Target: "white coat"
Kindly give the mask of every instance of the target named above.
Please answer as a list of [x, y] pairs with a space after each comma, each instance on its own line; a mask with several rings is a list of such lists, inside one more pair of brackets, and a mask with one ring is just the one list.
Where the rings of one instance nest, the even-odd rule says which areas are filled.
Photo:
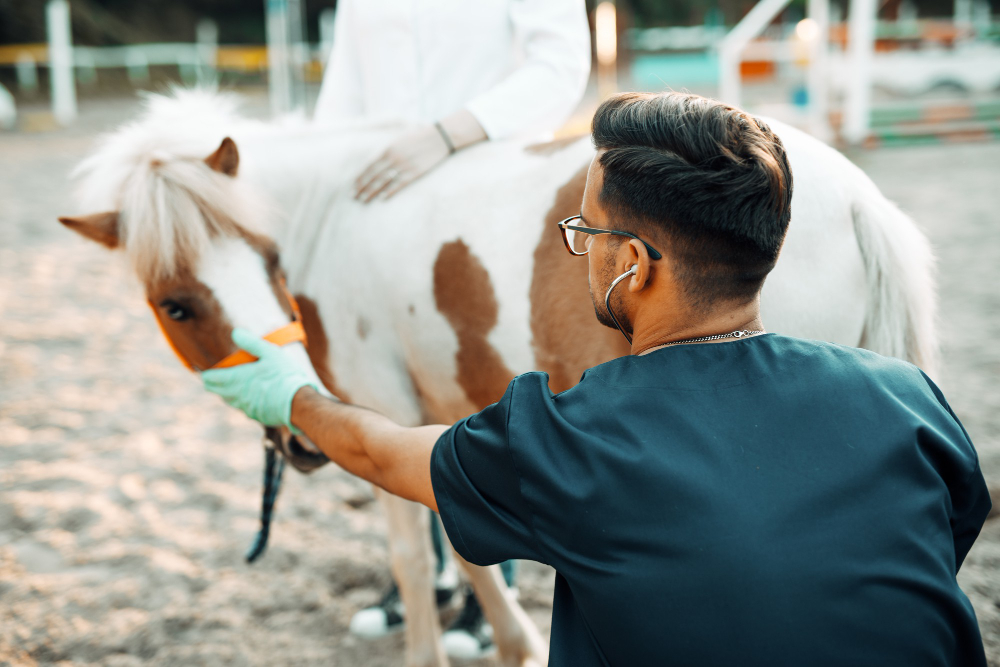
[[359, 116], [400, 118], [412, 122], [433, 122], [464, 108], [471, 112], [491, 139], [552, 132], [565, 122], [582, 98], [591, 66], [590, 36], [584, 0], [339, 0], [335, 23], [334, 42], [315, 112], [317, 120]]

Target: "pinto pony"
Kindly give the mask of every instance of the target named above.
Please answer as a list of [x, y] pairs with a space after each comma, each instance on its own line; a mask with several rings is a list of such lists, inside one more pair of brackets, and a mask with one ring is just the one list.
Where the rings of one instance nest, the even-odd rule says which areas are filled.
[[[453, 422], [499, 399], [515, 374], [535, 369], [547, 371], [553, 392], [570, 388], [587, 368], [629, 352], [618, 332], [598, 325], [588, 291], [587, 262], [565, 252], [556, 222], [579, 212], [587, 169], [595, 152], [588, 138], [530, 147], [508, 142], [486, 143], [461, 152], [392, 199], [365, 205], [354, 201], [350, 184], [359, 168], [378, 153], [402, 128], [368, 123], [322, 126], [294, 120], [268, 124], [239, 118], [232, 98], [211, 92], [181, 91], [170, 97], [152, 97], [142, 118], [106, 137], [79, 169], [81, 205], [104, 213], [60, 219], [66, 226], [111, 248], [120, 248], [134, 267], [157, 318], [179, 355], [197, 371], [209, 368], [235, 351], [229, 335], [237, 325], [263, 336], [300, 319], [308, 345], [292, 341], [287, 347], [332, 395], [377, 410], [404, 425]], [[762, 293], [762, 317], [769, 331], [862, 347], [915, 362], [933, 374], [935, 350], [932, 258], [926, 239], [862, 172], [834, 150], [800, 132], [775, 122], [771, 125], [785, 145], [795, 178], [791, 223], [782, 254]], [[434, 571], [425, 512], [416, 504], [378, 492], [389, 518], [391, 563], [407, 610], [407, 665], [445, 665], [433, 592]], [[497, 569], [463, 564], [492, 626], [503, 665], [545, 664], [547, 651], [543, 640], [505, 588]], [[312, 445], [283, 432], [274, 437], [285, 459], [303, 471], [321, 463]]]

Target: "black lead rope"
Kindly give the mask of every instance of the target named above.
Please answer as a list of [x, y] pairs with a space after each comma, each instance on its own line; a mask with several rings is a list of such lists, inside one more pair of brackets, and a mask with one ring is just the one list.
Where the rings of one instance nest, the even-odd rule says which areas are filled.
[[264, 482], [262, 497], [260, 528], [251, 547], [244, 557], [248, 563], [252, 563], [263, 554], [267, 546], [273, 509], [281, 484], [285, 463], [284, 458], [278, 455], [273, 447], [265, 446], [265, 457]]

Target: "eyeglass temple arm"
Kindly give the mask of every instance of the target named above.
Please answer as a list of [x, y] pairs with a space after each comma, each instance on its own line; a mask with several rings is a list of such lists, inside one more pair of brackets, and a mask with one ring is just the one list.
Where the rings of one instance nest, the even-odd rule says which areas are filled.
[[640, 241], [648, 250], [652, 259], [657, 260], [662, 258], [662, 254], [645, 241], [637, 236], [626, 232], [614, 230], [597, 230], [590, 228], [583, 228], [566, 225], [566, 228], [593, 235], [605, 234], [616, 235]]

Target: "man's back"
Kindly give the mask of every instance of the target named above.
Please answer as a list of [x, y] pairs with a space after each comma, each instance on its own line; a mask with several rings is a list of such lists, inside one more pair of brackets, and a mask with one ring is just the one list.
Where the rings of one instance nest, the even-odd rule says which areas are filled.
[[984, 665], [981, 641], [972, 609], [954, 577], [991, 506], [972, 445], [935, 387], [913, 366], [859, 350], [772, 335], [728, 343], [669, 347], [641, 356], [624, 357], [589, 370], [575, 388], [552, 397], [541, 374], [517, 377], [502, 401], [446, 432], [436, 447], [431, 469], [441, 514], [463, 557], [483, 564], [517, 556], [549, 563], [557, 570], [551, 665], [833, 665]]

